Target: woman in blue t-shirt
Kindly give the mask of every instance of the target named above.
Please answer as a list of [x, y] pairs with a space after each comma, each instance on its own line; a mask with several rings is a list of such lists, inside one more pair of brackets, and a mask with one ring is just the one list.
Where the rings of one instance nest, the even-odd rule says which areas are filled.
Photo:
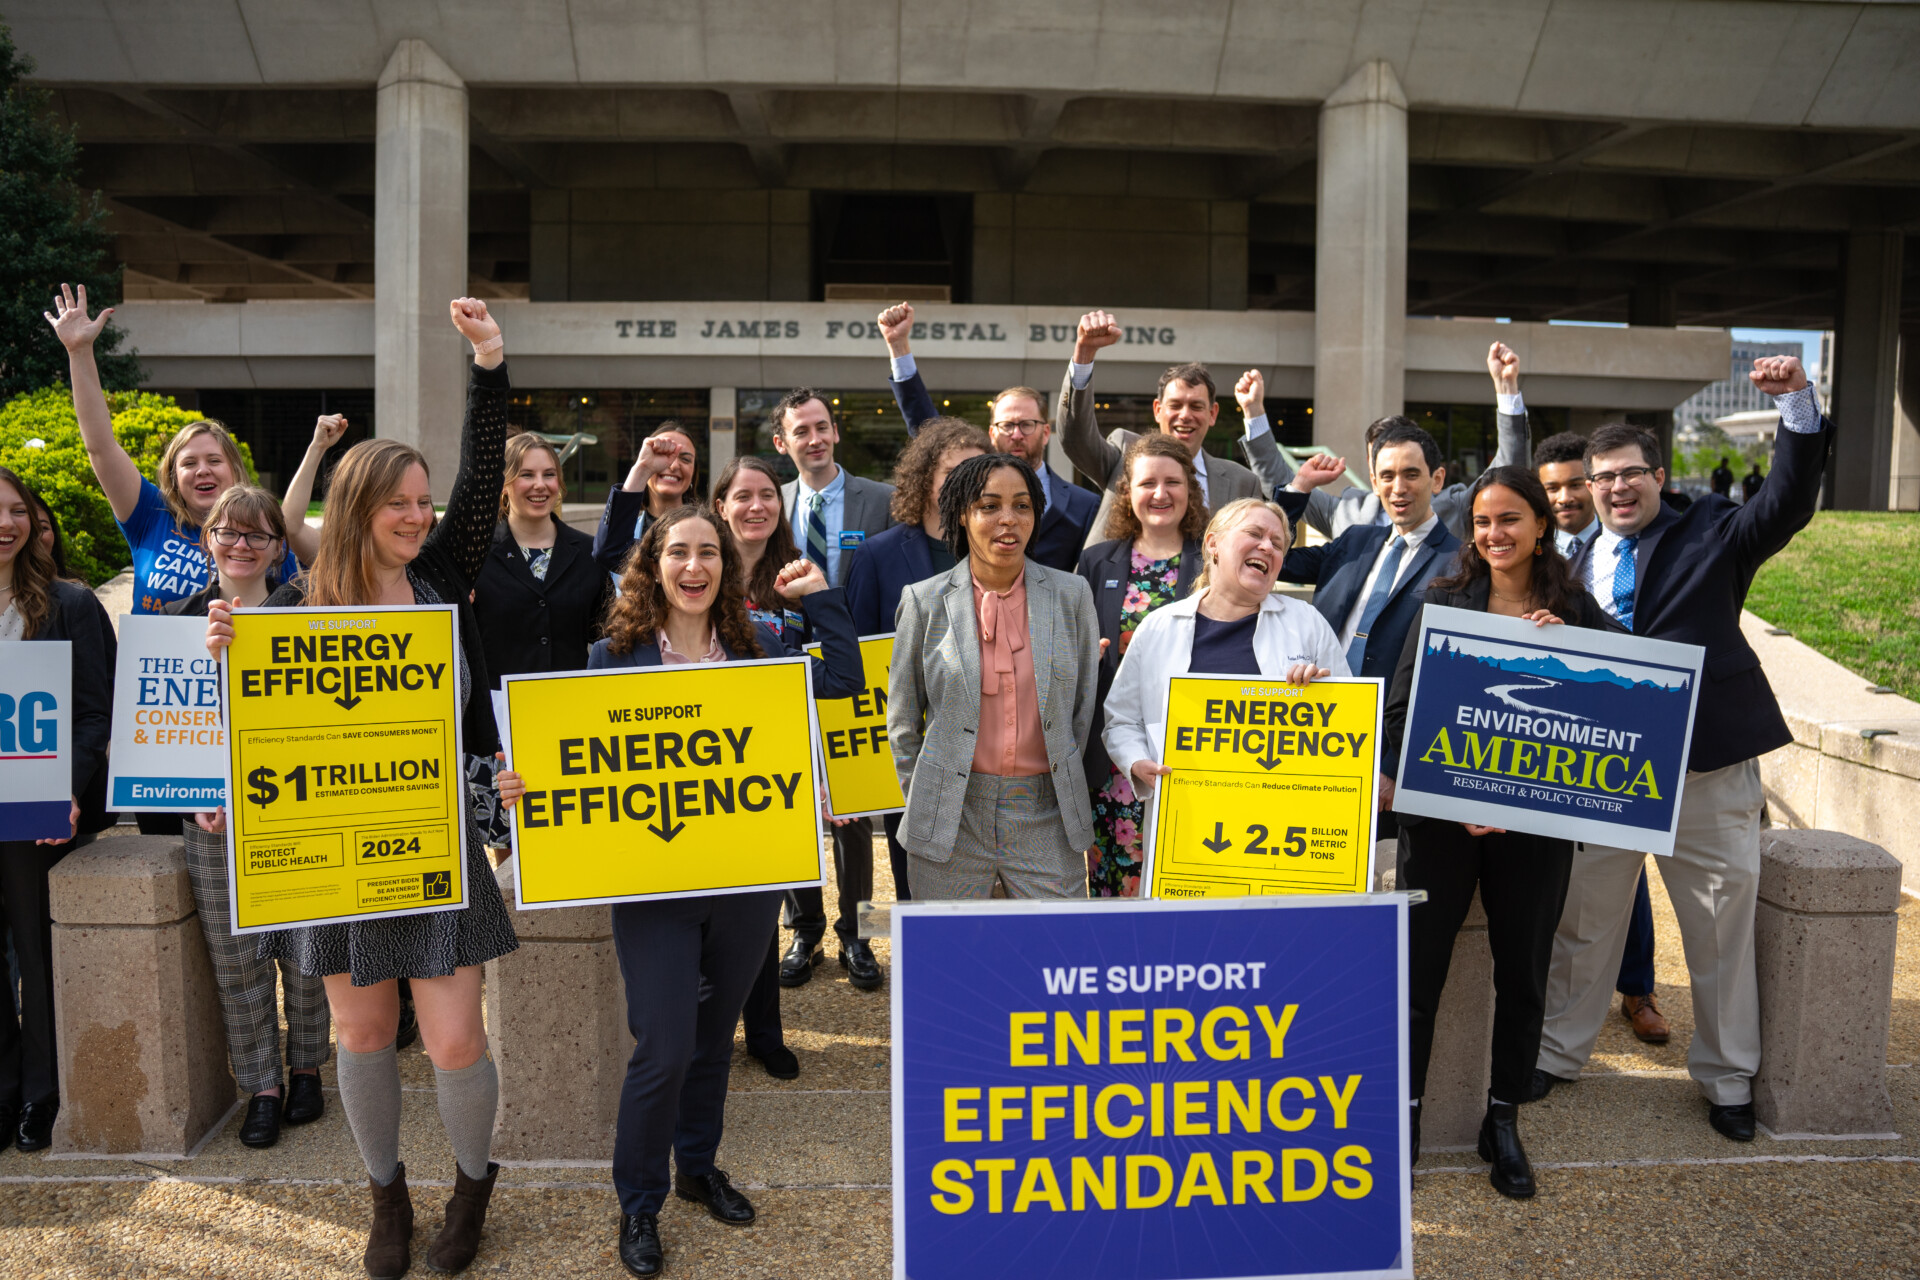
[[[93, 344], [113, 311], [108, 307], [90, 321], [84, 285], [77, 294], [65, 284], [45, 317], [70, 355], [70, 381], [77, 418], [90, 463], [131, 550], [135, 577], [132, 608], [137, 613], [161, 613], [168, 603], [194, 595], [213, 581], [213, 571], [204, 548], [201, 527], [214, 504], [231, 486], [250, 480], [236, 442], [222, 424], [208, 419], [188, 424], [169, 441], [153, 481], [143, 476], [115, 435], [94, 357]], [[299, 567], [289, 547], [277, 576], [283, 581], [293, 578]]]

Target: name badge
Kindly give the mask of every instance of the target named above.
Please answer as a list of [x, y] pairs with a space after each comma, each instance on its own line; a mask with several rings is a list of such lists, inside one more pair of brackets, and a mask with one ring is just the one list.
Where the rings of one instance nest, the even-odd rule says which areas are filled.
[[857, 530], [843, 531], [839, 536], [839, 547], [843, 550], [859, 549], [863, 544], [866, 536], [865, 531]]
[[1114, 579], [1105, 580], [1104, 589], [1117, 589], [1120, 585], [1118, 580]]

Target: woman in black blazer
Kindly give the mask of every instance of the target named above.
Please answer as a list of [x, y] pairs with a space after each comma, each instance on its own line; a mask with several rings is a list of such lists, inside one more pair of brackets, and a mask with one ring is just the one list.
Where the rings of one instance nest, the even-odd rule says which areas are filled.
[[474, 584], [473, 608], [493, 688], [507, 675], [583, 669], [592, 643], [600, 636], [607, 609], [613, 598], [612, 580], [593, 559], [592, 538], [564, 523], [558, 516], [566, 491], [558, 454], [542, 436], [526, 431], [506, 441], [499, 524]]
[[22, 982], [18, 1023], [9, 1000], [0, 1019], [0, 1148], [15, 1141], [26, 1152], [46, 1148], [59, 1106], [48, 876], [55, 863], [113, 821], [106, 809], [107, 762], [117, 646], [115, 634], [105, 611], [89, 589], [57, 577], [36, 495], [15, 472], [0, 466], [0, 641], [69, 641], [71, 648], [71, 780], [67, 838], [0, 841], [0, 913], [11, 933]]
[[[627, 995], [629, 1028], [636, 1040], [619, 1104], [613, 1174], [623, 1214], [618, 1246], [622, 1263], [635, 1275], [656, 1275], [664, 1265], [657, 1220], [668, 1192], [702, 1204], [721, 1223], [744, 1226], [755, 1218], [753, 1206], [712, 1163], [722, 1134], [734, 1029], [772, 938], [782, 892], [770, 890], [615, 903], [611, 909], [614, 940]], [[749, 616], [740, 557], [727, 525], [702, 508], [683, 506], [654, 519], [626, 565], [605, 638], [594, 644], [588, 666], [595, 670], [784, 657], [803, 652]], [[841, 590], [829, 587], [818, 565], [795, 559], [780, 571], [774, 588], [784, 600], [799, 605], [824, 657], [811, 660], [816, 698], [851, 697], [865, 688], [860, 648]], [[498, 779], [502, 802], [511, 805], [525, 792], [520, 774], [502, 769]]]
[[[1202, 566], [1201, 538], [1209, 517], [1189, 451], [1170, 435], [1155, 433], [1134, 438], [1123, 456], [1103, 541], [1084, 549], [1076, 570], [1092, 587], [1102, 643], [1096, 706], [1103, 707], [1134, 630], [1153, 609], [1187, 596]], [[1132, 779], [1113, 767], [1097, 727], [1087, 743], [1084, 766], [1094, 814], [1095, 846], [1087, 852], [1090, 897], [1136, 896], [1139, 892], [1145, 801], [1135, 793]]]
[[[1425, 889], [1429, 900], [1409, 912], [1409, 980], [1413, 1161], [1419, 1158], [1419, 1112], [1433, 1040], [1435, 1014], [1443, 990], [1456, 935], [1478, 888], [1487, 918], [1495, 987], [1491, 1091], [1477, 1147], [1497, 1192], [1520, 1199], [1536, 1193], [1532, 1172], [1516, 1127], [1518, 1104], [1527, 1098], [1539, 1049], [1553, 939], [1566, 897], [1572, 858], [1572, 841], [1399, 813], [1400, 889]], [[1398, 770], [1425, 606], [1442, 605], [1524, 618], [1543, 626], [1565, 624], [1600, 630], [1620, 630], [1572, 577], [1556, 546], [1550, 501], [1532, 469], [1504, 466], [1484, 471], [1467, 495], [1472, 537], [1459, 549], [1451, 575], [1433, 580], [1403, 648], [1385, 709], [1382, 792], [1390, 800]]]

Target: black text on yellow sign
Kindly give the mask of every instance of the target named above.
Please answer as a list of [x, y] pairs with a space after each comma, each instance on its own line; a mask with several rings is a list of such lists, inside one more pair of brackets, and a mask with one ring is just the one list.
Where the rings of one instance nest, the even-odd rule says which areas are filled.
[[1248, 894], [1363, 892], [1370, 888], [1381, 686], [1377, 680], [1327, 680], [1300, 686], [1260, 682], [1246, 676], [1172, 676], [1162, 762], [1174, 772], [1159, 779], [1146, 870], [1149, 897], [1243, 896]]
[[811, 740], [810, 682], [805, 658], [760, 662], [641, 668], [563, 676], [510, 677], [503, 682], [509, 718], [509, 760], [528, 788], [513, 821], [518, 902], [527, 908], [816, 884], [821, 874], [817, 782]]
[[226, 661], [225, 710], [229, 730], [229, 834], [236, 932], [458, 908], [465, 904], [459, 673], [453, 608], [444, 606], [239, 611]]
[[[834, 817], [851, 818], [903, 811], [905, 804], [886, 731], [887, 701], [893, 635], [862, 637], [861, 647], [868, 688], [858, 696], [842, 699], [822, 699], [815, 705], [829, 811]], [[819, 645], [809, 645], [808, 652], [819, 655]]]

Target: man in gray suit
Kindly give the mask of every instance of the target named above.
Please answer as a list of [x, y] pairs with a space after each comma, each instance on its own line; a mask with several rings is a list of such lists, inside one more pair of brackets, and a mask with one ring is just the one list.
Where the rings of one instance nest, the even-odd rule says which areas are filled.
[[[1068, 457], [1080, 472], [1101, 482], [1103, 496], [1085, 545], [1103, 541], [1123, 454], [1137, 433], [1119, 428], [1102, 437], [1098, 428], [1091, 380], [1096, 352], [1119, 341], [1123, 332], [1111, 314], [1097, 310], [1081, 317], [1071, 362], [1057, 400], [1053, 430], [1060, 435]], [[1162, 374], [1151, 411], [1159, 430], [1179, 440], [1192, 453], [1203, 498], [1210, 511], [1238, 498], [1267, 496], [1273, 488], [1240, 463], [1205, 451], [1203, 444], [1219, 413], [1213, 379], [1204, 364], [1190, 363], [1171, 367]]]
[[[1258, 370], [1248, 370], [1238, 381], [1234, 391], [1246, 425], [1243, 441], [1252, 469], [1270, 495], [1287, 486], [1310, 495], [1302, 520], [1331, 539], [1353, 526], [1391, 523], [1378, 495], [1368, 488], [1350, 487], [1335, 495], [1329, 488], [1345, 474], [1345, 460], [1318, 455], [1296, 470], [1277, 447], [1264, 408], [1264, 377]], [[1510, 348], [1496, 340], [1489, 349], [1486, 365], [1494, 383], [1498, 408], [1498, 442], [1496, 454], [1489, 466], [1526, 465], [1529, 457], [1529, 425], [1519, 387], [1519, 359]], [[1457, 538], [1469, 538], [1468, 483], [1455, 483], [1433, 497], [1433, 511]], [[1377, 421], [1366, 430], [1365, 447], [1370, 459], [1377, 436], [1390, 425], [1419, 425], [1397, 414]]]
[[[782, 486], [782, 497], [802, 556], [817, 563], [833, 586], [844, 586], [851, 560], [869, 538], [894, 524], [890, 509], [893, 486], [848, 474], [833, 458], [840, 432], [828, 396], [805, 386], [787, 393], [769, 414], [776, 449], [794, 460], [799, 478]], [[863, 818], [833, 829], [839, 913], [833, 926], [840, 942], [839, 963], [847, 969], [850, 983], [861, 990], [878, 989], [884, 978], [868, 943], [857, 936], [855, 904], [873, 896], [873, 838], [871, 820]], [[820, 949], [826, 928], [823, 894], [817, 887], [788, 892], [787, 923], [794, 936], [779, 965], [779, 983], [787, 988], [805, 984], [824, 957]]]

